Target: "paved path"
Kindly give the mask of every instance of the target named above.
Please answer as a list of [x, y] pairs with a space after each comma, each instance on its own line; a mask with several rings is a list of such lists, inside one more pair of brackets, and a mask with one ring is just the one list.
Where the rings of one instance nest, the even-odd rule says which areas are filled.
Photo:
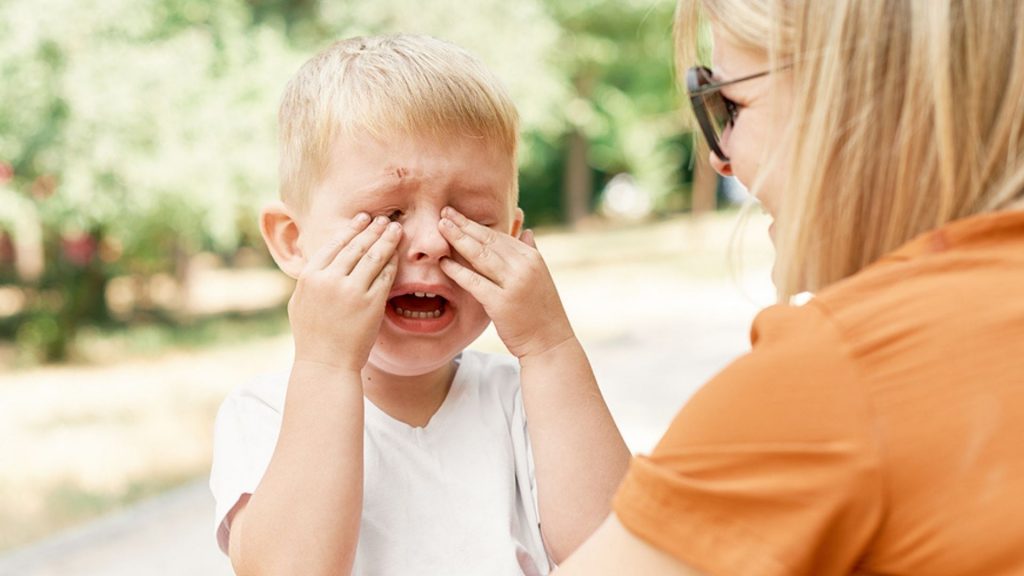
[[233, 574], [227, 559], [221, 555], [214, 542], [212, 527], [212, 500], [204, 481], [198, 481], [130, 509], [44, 541], [0, 559], [0, 576], [229, 576]]

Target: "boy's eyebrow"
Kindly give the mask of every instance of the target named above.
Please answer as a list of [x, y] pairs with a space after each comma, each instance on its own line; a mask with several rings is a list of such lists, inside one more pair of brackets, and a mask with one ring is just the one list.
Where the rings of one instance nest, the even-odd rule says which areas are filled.
[[[501, 198], [494, 195], [490, 186], [484, 183], [451, 182], [449, 186], [451, 197], [451, 202], [471, 206], [475, 208], [502, 210]], [[389, 179], [382, 181], [376, 181], [359, 188], [355, 189], [350, 192], [358, 200], [373, 200], [391, 193], [410, 183], [408, 180]]]
[[351, 191], [350, 194], [354, 195], [358, 199], [372, 200], [379, 196], [391, 193], [402, 185], [402, 181], [398, 180], [393, 180], [389, 181], [376, 181]]

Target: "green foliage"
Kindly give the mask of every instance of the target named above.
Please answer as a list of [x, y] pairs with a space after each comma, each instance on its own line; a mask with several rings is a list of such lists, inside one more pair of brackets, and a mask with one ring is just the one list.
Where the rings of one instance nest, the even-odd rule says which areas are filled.
[[[506, 82], [523, 118], [522, 202], [532, 223], [558, 222], [563, 214], [561, 191], [567, 134], [579, 130], [591, 140], [589, 163], [598, 177], [627, 170], [658, 199], [678, 194], [687, 150], [679, 144], [670, 37], [672, 5], [671, 0], [477, 0], [470, 5], [460, 0], [390, 0], [385, 2], [292, 0], [6, 0], [0, 3], [0, 216], [0, 231], [19, 243], [41, 243], [46, 265], [42, 277], [27, 280], [29, 303], [16, 333], [23, 345], [44, 351], [45, 358], [61, 358], [79, 326], [104, 322], [103, 289], [113, 275], [174, 272], [181, 256], [202, 249], [226, 254], [259, 237], [255, 219], [261, 205], [276, 194], [275, 116], [280, 89], [301, 62], [335, 38], [362, 34], [417, 32], [449, 39], [478, 55]], [[14, 277], [12, 264], [0, 255], [0, 279]]]
[[590, 164], [606, 174], [630, 172], [644, 190], [653, 196], [656, 205], [669, 206], [671, 196], [682, 192], [679, 182], [688, 159], [687, 150], [679, 146], [677, 138], [681, 129], [678, 100], [673, 69], [671, 28], [674, 2], [658, 0], [547, 0], [547, 4], [564, 31], [560, 51], [563, 68], [575, 87], [575, 97], [566, 108], [566, 121], [582, 131], [591, 141]]
[[[34, 285], [19, 342], [42, 350], [44, 358], [63, 358], [79, 324], [104, 320], [103, 290], [113, 273], [171, 271], [180, 250], [233, 250], [243, 236], [253, 236], [258, 206], [276, 184], [274, 138], [277, 91], [300, 58], [281, 35], [268, 28], [251, 25], [247, 6], [240, 1], [136, 0], [12, 0], [0, 5], [0, 67], [6, 80], [0, 88], [0, 161], [13, 167], [13, 181], [0, 190], [4, 206], [0, 215], [0, 227], [20, 242], [34, 222], [47, 254], [45, 275]], [[105, 263], [101, 247], [118, 252]]]

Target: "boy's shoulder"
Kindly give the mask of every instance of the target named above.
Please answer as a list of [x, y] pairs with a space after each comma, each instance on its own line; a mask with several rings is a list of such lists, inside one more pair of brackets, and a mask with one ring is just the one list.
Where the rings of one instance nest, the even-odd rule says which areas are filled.
[[520, 384], [520, 367], [516, 358], [507, 354], [490, 353], [471, 350], [464, 350], [457, 359], [459, 366], [455, 378], [461, 385], [474, 387], [482, 391], [494, 391], [510, 402], [519, 392]]
[[286, 370], [259, 374], [253, 377], [232, 389], [223, 402], [222, 407], [258, 406], [262, 409], [281, 414], [283, 411], [290, 373]]
[[466, 371], [483, 380], [508, 381], [513, 382], [518, 386], [520, 368], [517, 359], [509, 354], [491, 353], [467, 349], [461, 352], [457, 360], [460, 372]]

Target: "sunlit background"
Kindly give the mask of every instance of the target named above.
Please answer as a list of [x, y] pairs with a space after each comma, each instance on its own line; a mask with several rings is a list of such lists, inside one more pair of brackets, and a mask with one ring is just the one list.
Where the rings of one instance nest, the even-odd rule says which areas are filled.
[[[736, 183], [718, 180], [694, 150], [672, 68], [672, 0], [334, 0], [0, 0], [0, 574], [156, 574], [225, 575], [231, 571], [214, 547], [212, 503], [202, 483], [209, 469], [213, 416], [226, 392], [260, 372], [287, 369], [291, 345], [284, 305], [293, 284], [269, 261], [255, 224], [260, 205], [276, 195], [275, 109], [284, 84], [304, 60], [334, 39], [363, 34], [419, 31], [454, 42], [474, 52], [504, 80], [522, 115], [521, 202], [624, 435], [633, 451], [648, 451], [690, 393], [747, 346], [747, 329], [756, 310], [772, 301], [766, 217], [756, 214], [740, 229], [736, 206], [745, 196]], [[474, 347], [501, 352], [501, 342], [490, 329]]]

